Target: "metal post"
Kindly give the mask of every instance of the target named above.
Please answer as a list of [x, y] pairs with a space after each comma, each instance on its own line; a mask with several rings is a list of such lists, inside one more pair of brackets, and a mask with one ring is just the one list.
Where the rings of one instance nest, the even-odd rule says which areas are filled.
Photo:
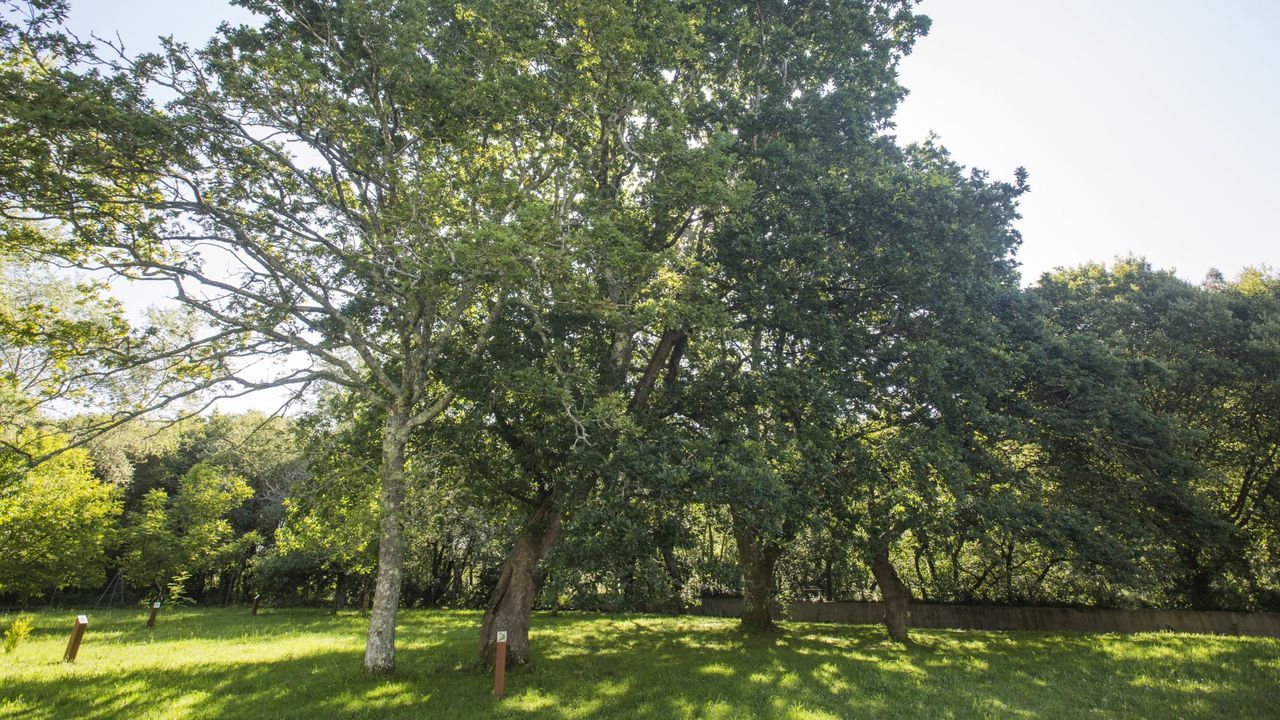
[[88, 621], [86, 615], [79, 615], [76, 619], [64, 657], [64, 661], [69, 662], [74, 662], [76, 657], [87, 626]]

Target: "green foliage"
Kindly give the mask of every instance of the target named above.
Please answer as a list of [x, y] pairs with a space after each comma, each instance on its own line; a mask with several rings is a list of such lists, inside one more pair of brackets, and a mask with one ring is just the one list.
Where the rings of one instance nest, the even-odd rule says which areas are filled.
[[[366, 575], [372, 573], [376, 559], [378, 508], [377, 488], [378, 454], [373, 438], [377, 425], [376, 418], [361, 415], [333, 429], [323, 425], [310, 428], [305, 476], [290, 485], [283, 501], [283, 517], [271, 555], [298, 555], [315, 563], [323, 572]], [[268, 557], [259, 557], [256, 562], [270, 562]]]
[[181, 558], [178, 552], [178, 538], [169, 514], [169, 496], [164, 490], [154, 489], [146, 494], [140, 508], [129, 513], [126, 517], [126, 528], [122, 534], [122, 555], [120, 561], [121, 569], [131, 582], [149, 587], [158, 592], [164, 588], [171, 577], [177, 574], [181, 565]]
[[0, 594], [25, 600], [56, 590], [83, 588], [96, 585], [104, 580], [108, 553], [115, 541], [116, 525], [122, 509], [119, 489], [95, 479], [87, 452], [80, 450], [64, 450], [57, 446], [66, 439], [28, 432], [19, 436], [19, 441], [38, 455], [53, 454], [53, 458], [31, 468], [14, 457], [6, 462], [0, 456], [0, 545], [5, 549], [0, 555]]
[[[54, 589], [92, 586], [119, 531], [127, 580], [171, 601], [254, 587], [295, 599], [368, 586], [383, 553], [385, 603], [484, 604], [531, 517], [550, 518], [525, 571], [547, 605], [631, 610], [678, 608], [705, 592], [869, 597], [886, 587], [867, 561], [889, 557], [917, 596], [934, 601], [1280, 608], [1280, 277], [1264, 268], [1194, 286], [1137, 258], [1053, 271], [1023, 290], [1016, 273], [1018, 201], [1029, 188], [1021, 168], [1007, 182], [959, 165], [935, 139], [905, 147], [887, 133], [902, 95], [897, 66], [930, 25], [911, 1], [718, 3], [461, 1], [323, 0], [295, 4], [245, 0], [258, 22], [224, 27], [198, 52], [168, 41], [158, 54], [127, 58], [62, 33], [66, 2], [0, 0], [0, 541], [0, 595], [26, 600]], [[173, 423], [125, 422], [146, 411], [230, 385], [324, 385], [325, 398], [306, 419], [212, 415]], [[43, 268], [46, 260], [172, 281], [186, 310], [132, 326], [103, 284]], [[232, 371], [266, 355], [293, 357], [265, 382]]]
[[152, 489], [142, 499], [140, 507], [126, 514], [120, 565], [126, 578], [134, 584], [148, 588], [159, 596], [175, 599], [174, 587], [182, 587], [185, 578], [206, 576], [238, 563], [261, 541], [260, 535], [251, 531], [237, 536], [228, 518], [229, 514], [251, 497], [252, 491], [244, 479], [214, 465], [199, 463], [182, 476], [172, 497], [162, 489]]
[[165, 588], [164, 596], [168, 604], [175, 606], [190, 605], [194, 602], [186, 593], [187, 584], [191, 577], [189, 572], [183, 570], [176, 573], [168, 582]]
[[18, 646], [23, 641], [29, 636], [33, 625], [33, 617], [20, 615], [11, 622], [4, 632], [4, 650], [6, 654], [12, 653]]

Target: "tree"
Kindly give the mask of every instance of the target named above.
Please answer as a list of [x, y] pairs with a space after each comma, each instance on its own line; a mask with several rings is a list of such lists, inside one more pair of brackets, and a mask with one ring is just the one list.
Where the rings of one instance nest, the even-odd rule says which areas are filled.
[[1159, 509], [1166, 522], [1148, 543], [1173, 550], [1156, 571], [1165, 581], [1169, 600], [1200, 608], [1247, 607], [1264, 592], [1261, 585], [1225, 579], [1228, 574], [1255, 578], [1257, 570], [1249, 568], [1250, 546], [1268, 534], [1255, 534], [1250, 526], [1275, 513], [1277, 429], [1280, 425], [1272, 400], [1276, 397], [1274, 327], [1277, 315], [1276, 280], [1261, 270], [1247, 270], [1234, 282], [1216, 281], [1199, 288], [1138, 258], [1127, 258], [1108, 266], [1090, 264], [1046, 275], [1034, 291], [1045, 302], [1050, 320], [1085, 340], [1103, 344], [1122, 364], [1131, 404], [1165, 430], [1161, 448], [1180, 463], [1152, 481], [1147, 506]]
[[236, 562], [261, 540], [254, 531], [236, 537], [228, 516], [253, 494], [245, 480], [211, 464], [199, 463], [179, 479], [176, 491], [172, 497], [162, 489], [153, 489], [144, 496], [140, 508], [126, 515], [121, 566], [125, 577], [150, 589], [156, 598], [165, 596], [175, 581], [191, 578], [201, 595], [207, 577]]
[[[716, 497], [730, 505], [744, 574], [744, 626], [769, 629], [774, 567], [785, 547], [824, 502], [850, 502], [850, 490], [833, 493], [823, 486], [850, 482], [866, 490], [895, 484], [880, 471], [855, 479], [848, 474], [877, 425], [937, 427], [942, 416], [964, 404], [949, 397], [982, 372], [982, 355], [967, 363], [963, 350], [948, 351], [947, 342], [964, 339], [968, 350], [992, 335], [991, 308], [1014, 282], [1012, 255], [1018, 236], [1010, 228], [1026, 178], [1020, 171], [1013, 183], [995, 182], [958, 166], [933, 142], [901, 149], [881, 133], [901, 92], [894, 79], [896, 63], [927, 25], [906, 6], [878, 6], [863, 18], [856, 13], [824, 15], [799, 5], [766, 17], [771, 31], [738, 39], [746, 52], [766, 59], [746, 74], [742, 86], [755, 93], [738, 120], [738, 160], [754, 189], [749, 202], [713, 235], [718, 283], [731, 323], [694, 350], [700, 394], [693, 403], [704, 455], [724, 460], [710, 475]], [[885, 523], [869, 536], [875, 557], [887, 556], [887, 547], [902, 530]], [[884, 562], [877, 563], [882, 590], [903, 588]], [[846, 47], [834, 38], [862, 38]], [[826, 48], [858, 48], [844, 55]], [[863, 525], [884, 519], [862, 517]]]
[[[105, 284], [60, 272], [16, 254], [0, 254], [0, 426], [0, 452], [14, 453], [33, 466], [63, 451], [89, 445], [147, 413], [182, 400], [198, 400], [216, 366], [205, 352], [190, 344], [196, 327], [174, 313], [152, 312], [142, 328], [127, 322], [122, 306], [107, 291]], [[10, 430], [24, 429], [27, 441], [45, 435], [61, 439], [47, 443], [19, 443]], [[194, 414], [200, 405], [178, 408], [178, 416]], [[36, 454], [37, 446], [47, 455]]]
[[812, 509], [831, 454], [829, 440], [842, 405], [840, 384], [854, 385], [867, 371], [858, 365], [858, 350], [872, 343], [876, 326], [891, 317], [890, 290], [907, 242], [881, 220], [902, 207], [887, 189], [899, 164], [890, 140], [882, 135], [903, 92], [896, 82], [896, 65], [929, 24], [906, 3], [885, 2], [858, 6], [767, 3], [746, 11], [730, 4], [709, 8], [706, 33], [725, 50], [710, 56], [717, 113], [735, 137], [729, 153], [744, 199], [709, 235], [712, 282], [725, 321], [691, 339], [690, 399], [676, 412], [687, 417], [697, 455], [706, 463], [707, 499], [728, 504], [744, 582], [744, 626], [755, 629], [770, 628], [775, 564]]
[[130, 582], [146, 588], [153, 597], [160, 598], [166, 596], [170, 581], [180, 573], [182, 560], [179, 550], [177, 533], [169, 512], [169, 494], [162, 489], [153, 489], [144, 496], [139, 509], [131, 512], [126, 516], [126, 525], [122, 537], [122, 556], [120, 560], [121, 569]]
[[[547, 181], [559, 173], [575, 122], [577, 50], [558, 42], [565, 28], [520, 3], [405, 3], [371, 0], [362, 2], [244, 3], [263, 18], [258, 27], [227, 27], [199, 53], [171, 43], [161, 55], [132, 58], [78, 45], [77, 56], [109, 65], [103, 74], [40, 63], [36, 77], [16, 84], [30, 98], [71, 94], [44, 114], [23, 113], [16, 101], [8, 110], [14, 134], [34, 137], [34, 157], [106, 135], [126, 156], [91, 157], [85, 172], [50, 170], [32, 190], [14, 182], [9, 204], [15, 217], [54, 217], [72, 232], [67, 242], [51, 251], [87, 265], [171, 284], [176, 298], [212, 324], [206, 340], [236, 358], [274, 354], [300, 358], [277, 376], [257, 379], [234, 371], [215, 380], [248, 389], [329, 381], [358, 393], [383, 414], [378, 584], [366, 650], [366, 671], [381, 674], [394, 669], [395, 619], [402, 574], [404, 469], [408, 434], [443, 413], [455, 394], [450, 384], [489, 339], [492, 325], [564, 232]], [[94, 106], [74, 100], [82, 84], [108, 109], [101, 122], [78, 114]], [[159, 87], [175, 98], [161, 112], [146, 98], [146, 87]], [[64, 5], [42, 3], [44, 28], [60, 19]], [[28, 32], [18, 40], [55, 38], [57, 34]]]
[[337, 397], [324, 407], [325, 415], [351, 415], [350, 420], [335, 424], [327, 421], [323, 414], [307, 419], [301, 426], [308, 429], [307, 474], [290, 485], [284, 504], [284, 516], [273, 547], [266, 558], [260, 558], [257, 567], [260, 580], [280, 566], [289, 564], [288, 558], [311, 564], [323, 574], [336, 578], [334, 612], [344, 604], [349, 578], [371, 577], [377, 560], [378, 516], [377, 470], [378, 466], [377, 417], [351, 398]]
[[1192, 404], [1187, 415], [1204, 440], [1203, 455], [1210, 471], [1200, 490], [1209, 496], [1218, 513], [1231, 524], [1231, 541], [1226, 552], [1201, 564], [1203, 572], [1214, 578], [1208, 584], [1217, 584], [1221, 606], [1251, 608], [1280, 606], [1280, 578], [1274, 560], [1280, 552], [1280, 371], [1280, 275], [1264, 268], [1248, 268], [1234, 281], [1207, 291], [1226, 306], [1232, 319], [1226, 341], [1213, 348], [1228, 363], [1229, 375], [1210, 395], [1217, 401]]
[[643, 414], [664, 370], [678, 363], [684, 330], [697, 311], [700, 242], [708, 222], [726, 206], [723, 148], [728, 139], [703, 94], [708, 46], [699, 44], [696, 13], [667, 2], [647, 2], [555, 7], [554, 17], [565, 52], [577, 59], [576, 79], [583, 91], [568, 111], [589, 121], [573, 127], [565, 171], [550, 184], [561, 203], [555, 220], [564, 227], [565, 249], [558, 264], [544, 265], [541, 295], [531, 302], [512, 302], [485, 353], [483, 369], [463, 391], [483, 419], [505, 470], [497, 497], [513, 498], [521, 521], [483, 618], [479, 648], [482, 661], [493, 662], [496, 629], [508, 632], [508, 663], [529, 663], [528, 618], [539, 591], [539, 564], [560, 538], [567, 514], [598, 485], [626, 481], [620, 450]]
[[0, 544], [5, 550], [0, 555], [0, 595], [25, 600], [50, 591], [93, 586], [102, 582], [108, 561], [107, 552], [113, 545], [121, 512], [120, 490], [93, 477], [91, 463], [85, 450], [70, 450], [54, 453], [53, 443], [66, 443], [66, 439], [53, 436], [36, 437], [33, 431], [27, 431], [19, 442], [39, 455], [53, 455], [33, 468], [11, 456], [0, 456]]

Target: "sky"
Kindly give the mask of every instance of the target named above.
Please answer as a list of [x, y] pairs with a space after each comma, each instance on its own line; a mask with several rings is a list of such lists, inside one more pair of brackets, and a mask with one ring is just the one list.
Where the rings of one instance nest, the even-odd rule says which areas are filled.
[[[901, 65], [901, 81], [911, 92], [896, 115], [899, 141], [920, 141], [933, 131], [960, 162], [1008, 180], [1020, 165], [1030, 172], [1031, 191], [1022, 201], [1020, 262], [1026, 285], [1054, 268], [1138, 254], [1194, 283], [1215, 267], [1231, 277], [1250, 264], [1280, 267], [1280, 52], [1280, 0], [923, 0], [920, 10], [934, 19], [932, 29]], [[222, 21], [251, 22], [252, 15], [221, 0], [73, 0], [69, 25], [78, 33], [118, 36], [132, 52], [155, 49], [160, 34], [196, 45], [202, 43]], [[275, 410], [285, 399], [285, 392], [275, 391], [217, 403], [220, 411]], [[164, 299], [162, 286], [117, 288], [132, 312]]]
[[[1054, 268], [1136, 254], [1196, 282], [1213, 266], [1232, 276], [1248, 265], [1280, 266], [1280, 41], [1280, 2], [1271, 0], [924, 0], [920, 10], [934, 19], [932, 29], [901, 66], [901, 80], [910, 91], [897, 116], [897, 134], [904, 143], [935, 133], [961, 163], [990, 171], [995, 178], [1010, 179], [1018, 165], [1028, 169], [1032, 186], [1022, 205], [1020, 260], [1025, 283]], [[79, 33], [118, 34], [132, 51], [153, 49], [160, 34], [198, 45], [222, 20], [249, 21], [252, 15], [221, 0], [72, 0], [70, 26]]]
[[913, 141], [934, 130], [960, 161], [1008, 179], [1019, 164], [1029, 169], [1031, 190], [1022, 203], [1023, 281], [1034, 281], [1044, 270], [1133, 253], [1196, 282], [1213, 266], [1232, 276], [1248, 265], [1280, 266], [1280, 48], [1280, 3], [1273, 0], [1182, 1], [1178, 0], [924, 0], [921, 10], [934, 19], [931, 31], [901, 67], [901, 80], [911, 93], [898, 114], [899, 138]]

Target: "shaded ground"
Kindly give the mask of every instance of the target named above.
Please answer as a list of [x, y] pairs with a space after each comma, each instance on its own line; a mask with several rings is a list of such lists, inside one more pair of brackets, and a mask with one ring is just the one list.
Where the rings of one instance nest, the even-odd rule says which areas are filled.
[[401, 614], [397, 676], [373, 680], [360, 674], [366, 620], [355, 613], [332, 616], [321, 610], [267, 610], [252, 618], [246, 609], [163, 611], [157, 629], [145, 630], [146, 610], [90, 612], [90, 625], [76, 665], [60, 663], [74, 612], [37, 613], [34, 634], [11, 655], [0, 655], [0, 718], [368, 718], [1054, 718], [1280, 718], [1280, 640], [1167, 634], [1118, 636], [933, 630], [916, 631], [916, 644], [906, 648], [887, 643], [879, 627], [787, 623], [779, 634], [759, 639], [741, 634], [732, 620], [698, 617], [539, 615], [533, 627], [537, 666], [509, 674], [507, 699], [499, 703], [490, 696], [492, 677], [472, 665], [479, 617], [473, 612], [409, 611]]

